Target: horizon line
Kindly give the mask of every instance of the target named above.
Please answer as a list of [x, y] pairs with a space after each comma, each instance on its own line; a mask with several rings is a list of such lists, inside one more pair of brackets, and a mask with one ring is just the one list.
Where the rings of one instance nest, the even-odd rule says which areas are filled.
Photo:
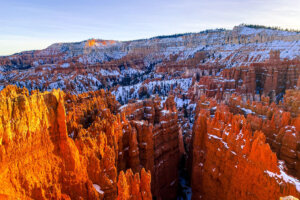
[[157, 39], [174, 36], [175, 37], [180, 37], [184, 35], [195, 34], [204, 33], [202, 32], [209, 31], [216, 31], [220, 30], [225, 31], [232, 31], [235, 27], [242, 26], [259, 29], [269, 29], [273, 30], [284, 31], [300, 33], [300, 29], [295, 29], [283, 28], [279, 26], [270, 26], [254, 24], [241, 23], [238, 25], [234, 25], [231, 29], [221, 28], [217, 28], [203, 29], [199, 31], [195, 32], [180, 32], [162, 35], [156, 35], [145, 38], [139, 38], [128, 40], [109, 39], [91, 38], [80, 40], [64, 42], [55, 42], [45, 47], [38, 49], [34, 49], [22, 50], [11, 54], [1, 55], [0, 56], [1, 57], [7, 57], [16, 55], [21, 53], [37, 51], [44, 50], [55, 44], [64, 44], [79, 43], [94, 39], [97, 40], [108, 41], [125, 42], [129, 42], [145, 40]]

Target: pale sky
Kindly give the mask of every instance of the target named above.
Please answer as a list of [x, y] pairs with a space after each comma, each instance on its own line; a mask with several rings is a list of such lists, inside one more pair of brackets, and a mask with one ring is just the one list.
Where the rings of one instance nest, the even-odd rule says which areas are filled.
[[85, 40], [90, 38], [122, 40], [128, 40], [146, 38], [161, 35], [190, 32], [198, 32], [202, 30], [214, 28], [222, 28], [231, 29], [236, 25], [243, 23], [264, 25], [271, 26], [278, 26], [285, 28], [300, 29], [300, 0], [143, 0], [145, 1], [137, 0], [0, 0], [1, 9], [0, 16], [0, 55], [7, 55], [25, 50], [42, 49], [56, 42], [72, 42]]

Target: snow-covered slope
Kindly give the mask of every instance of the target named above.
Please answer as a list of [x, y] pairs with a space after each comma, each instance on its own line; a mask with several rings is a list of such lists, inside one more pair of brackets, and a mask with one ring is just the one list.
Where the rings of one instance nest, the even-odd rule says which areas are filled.
[[[22, 58], [29, 54], [36, 63], [36, 65], [51, 64], [64, 60], [65, 62], [70, 60], [88, 64], [102, 63], [107, 61], [119, 59], [127, 55], [132, 55], [137, 54], [144, 57], [145, 60], [156, 61], [162, 59], [168, 59], [170, 55], [179, 54], [178, 60], [184, 60], [189, 58], [199, 51], [208, 51], [211, 56], [205, 62], [212, 62], [216, 61], [229, 67], [234, 66], [247, 64], [251, 62], [261, 62], [268, 58], [268, 54], [270, 50], [278, 50], [282, 51], [281, 58], [295, 59], [300, 53], [300, 32], [293, 32], [263, 28], [252, 28], [241, 25], [235, 27], [231, 30], [220, 29], [205, 31], [198, 33], [185, 34], [177, 36], [167, 36], [141, 40], [120, 42], [118, 41], [113, 41], [93, 40], [92, 44], [90, 40], [76, 43], [62, 43], [54, 44], [41, 51], [25, 52], [7, 57], [11, 60]], [[52, 56], [56, 56], [55, 60], [48, 58]], [[4, 64], [8, 70], [10, 68]], [[11, 63], [11, 68], [15, 65]]]
[[[73, 43], [60, 43], [54, 44], [43, 50], [22, 52], [14, 55], [0, 58], [0, 89], [9, 84], [15, 84], [29, 89], [50, 90], [54, 88], [59, 88], [76, 93], [93, 90], [114, 88], [120, 84], [123, 91], [130, 89], [135, 86], [142, 85], [144, 81], [155, 79], [166, 83], [175, 78], [192, 78], [195, 74], [212, 75], [218, 75], [222, 69], [249, 65], [253, 63], [264, 62], [269, 59], [270, 51], [279, 50], [281, 59], [300, 60], [300, 33], [264, 28], [253, 28], [249, 26], [241, 25], [235, 27], [231, 30], [220, 29], [203, 31], [198, 33], [181, 34], [170, 36], [161, 36], [148, 39], [129, 41], [119, 41], [89, 40]], [[114, 91], [116, 95], [120, 94], [120, 88]], [[137, 95], [133, 92], [132, 96]], [[146, 83], [150, 87], [149, 82]]]

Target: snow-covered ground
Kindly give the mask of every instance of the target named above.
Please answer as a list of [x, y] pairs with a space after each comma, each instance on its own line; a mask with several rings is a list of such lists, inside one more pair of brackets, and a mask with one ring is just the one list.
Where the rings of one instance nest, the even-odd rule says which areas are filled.
[[[173, 91], [176, 87], [180, 87], [183, 91], [187, 92], [187, 91], [190, 86], [192, 82], [192, 78], [183, 78], [181, 79], [164, 80], [156, 81], [151, 81], [148, 83], [139, 83], [134, 85], [126, 86], [119, 86], [116, 91], [112, 91], [112, 94], [115, 95], [117, 100], [122, 103], [126, 103], [131, 99], [137, 98], [137, 99], [141, 98], [139, 94], [141, 87], [146, 87], [147, 89], [147, 95], [148, 97], [154, 94], [158, 94], [161, 96], [167, 96], [170, 91], [171, 91], [171, 87], [173, 87]], [[180, 106], [182, 103], [180, 99], [177, 99], [177, 102]], [[160, 88], [160, 89], [156, 91], [156, 88]]]
[[[113, 42], [108, 42], [105, 46], [102, 41], [96, 41], [95, 45], [91, 46], [87, 46], [87, 41], [72, 43], [62, 43], [54, 44], [43, 50], [37, 53], [37, 57], [46, 56], [63, 55], [61, 59], [66, 60], [76, 57], [77, 61], [86, 64], [90, 64], [101, 63], [112, 60], [120, 59], [129, 54], [133, 54], [138, 51], [151, 50], [144, 55], [142, 53], [141, 56], [145, 56], [145, 62], [152, 61], [157, 61], [163, 59], [169, 59], [170, 55], [178, 55], [177, 60], [184, 60], [193, 57], [199, 51], [207, 51], [212, 56], [204, 62], [209, 63], [218, 58], [218, 63], [231, 67], [249, 64], [254, 61], [259, 62], [263, 61], [269, 58], [269, 50], [280, 50], [282, 59], [286, 58], [291, 59], [296, 58], [300, 53], [300, 32], [293, 32], [263, 28], [252, 28], [245, 26], [238, 26], [231, 30], [227, 30], [219, 29], [189, 34], [185, 36], [174, 36], [122, 42], [117, 41]], [[35, 62], [34, 66], [41, 65], [44, 60], [39, 60]], [[69, 67], [64, 64], [60, 67]]]

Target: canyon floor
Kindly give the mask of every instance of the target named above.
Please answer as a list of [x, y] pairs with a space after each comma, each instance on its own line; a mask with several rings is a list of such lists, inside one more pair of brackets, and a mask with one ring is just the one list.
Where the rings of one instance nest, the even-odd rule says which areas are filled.
[[238, 25], [231, 30], [219, 29], [130, 41], [110, 41], [93, 39], [75, 43], [56, 43], [43, 50], [27, 51], [0, 58], [0, 199], [120, 199], [154, 199], [158, 200], [181, 199], [205, 200], [230, 199], [259, 200], [300, 198], [300, 32], [250, 25]]

